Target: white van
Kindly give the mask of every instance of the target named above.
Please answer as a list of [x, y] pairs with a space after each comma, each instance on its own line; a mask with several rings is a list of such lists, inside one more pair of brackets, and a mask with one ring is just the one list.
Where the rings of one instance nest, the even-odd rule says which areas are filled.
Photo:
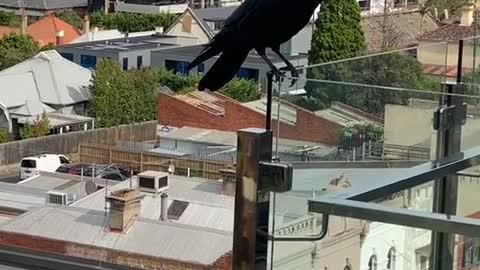
[[33, 176], [39, 174], [39, 171], [51, 172], [55, 172], [57, 168], [64, 164], [69, 164], [70, 162], [68, 158], [64, 155], [50, 154], [45, 154], [37, 156], [26, 157], [21, 160], [20, 167], [20, 171], [19, 173], [20, 179], [25, 179]]

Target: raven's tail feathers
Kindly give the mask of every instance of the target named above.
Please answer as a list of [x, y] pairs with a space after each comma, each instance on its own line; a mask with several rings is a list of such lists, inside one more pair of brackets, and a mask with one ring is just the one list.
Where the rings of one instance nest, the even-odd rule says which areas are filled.
[[237, 73], [249, 53], [250, 49], [245, 49], [241, 50], [225, 50], [219, 58], [206, 74], [200, 81], [198, 86], [198, 90], [202, 91], [206, 89], [211, 91], [215, 91], [221, 88], [233, 78]]

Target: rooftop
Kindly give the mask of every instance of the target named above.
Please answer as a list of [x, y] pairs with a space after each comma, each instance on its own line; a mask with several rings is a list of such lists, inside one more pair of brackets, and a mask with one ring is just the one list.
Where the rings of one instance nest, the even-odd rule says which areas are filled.
[[5, 7], [19, 9], [23, 7], [30, 9], [40, 10], [44, 11], [49, 10], [62, 9], [78, 7], [88, 7], [88, 0], [24, 0], [20, 1], [16, 0], [0, 0], [0, 6]]
[[209, 265], [213, 264], [218, 258], [231, 251], [233, 238], [231, 232], [229, 232], [179, 224], [175, 223], [150, 220], [142, 218], [137, 219], [127, 233], [119, 233], [111, 232], [108, 228], [108, 216], [105, 216], [103, 211], [98, 211], [73, 207], [51, 206], [45, 206], [26, 213], [16, 218], [1, 224], [0, 231], [36, 236], [51, 239], [112, 249], [118, 251], [179, 261]]
[[150, 35], [130, 37], [126, 38], [126, 37], [104, 40], [91, 41], [79, 43], [68, 44], [60, 46], [60, 48], [66, 48], [77, 49], [85, 51], [99, 51], [111, 53], [116, 53], [140, 50], [158, 49], [162, 49], [176, 47], [179, 43], [179, 39], [188, 39], [186, 38], [181, 38], [174, 36], [161, 35], [153, 34], [155, 35]]
[[10, 210], [6, 212], [15, 211], [26, 211], [28, 210], [44, 204], [46, 200], [45, 190], [43, 189], [7, 183], [0, 183], [0, 209], [5, 208]]
[[92, 72], [64, 58], [54, 50], [41, 52], [29, 59], [0, 72], [0, 80], [2, 80], [2, 93], [0, 100], [9, 108], [25, 105], [25, 99], [33, 99], [37, 98], [42, 102], [48, 105], [69, 105], [89, 100], [90, 96], [90, 92], [89, 88]]
[[419, 40], [430, 41], [456, 41], [462, 39], [473, 37], [475, 32], [475, 24], [468, 26], [462, 25], [459, 23], [452, 23], [454, 24], [449, 24], [432, 31], [425, 33], [419, 37]]
[[[206, 45], [194, 45], [192, 46], [185, 46], [170, 48], [162, 50], [152, 51], [152, 53], [162, 53], [169, 54], [180, 55], [193, 58], [197, 57], [204, 49]], [[249, 54], [245, 61], [246, 64], [250, 63], [251, 64], [264, 64], [264, 61], [253, 49]], [[283, 61], [274, 53], [269, 49], [267, 49], [266, 54], [269, 59], [274, 63], [283, 63]], [[300, 54], [296, 55], [284, 55], [288, 60], [293, 61], [307, 58], [307, 54]]]
[[321, 110], [315, 112], [316, 115], [330, 121], [346, 127], [352, 124], [363, 123], [367, 122], [382, 125], [384, 120], [380, 118], [355, 108], [347, 105], [340, 102], [333, 102], [329, 109]]
[[[87, 33], [85, 33], [80, 36], [74, 40], [70, 42], [70, 44], [75, 43], [98, 41], [116, 39], [120, 39], [125, 37], [125, 33], [123, 33], [116, 29], [106, 30], [99, 30], [95, 28], [93, 29]], [[146, 36], [150, 36], [156, 33], [154, 32], [156, 31], [145, 31], [143, 32], [138, 32], [128, 33], [128, 37], [132, 38], [133, 37]]]
[[[430, 16], [422, 16], [418, 11], [400, 12], [390, 14], [388, 17], [389, 28], [394, 30], [392, 34], [396, 35], [395, 39], [392, 45], [396, 48], [405, 48], [419, 43], [418, 38], [421, 34], [433, 31], [439, 28], [436, 23]], [[382, 28], [384, 24], [384, 15], [379, 15], [363, 16], [361, 24], [366, 36], [367, 46], [370, 52], [374, 52], [382, 50], [383, 33]], [[419, 25], [422, 24], [422, 33], [419, 33]]]
[[[211, 181], [207, 181], [174, 175], [169, 175], [169, 188], [166, 192], [168, 195], [168, 201], [169, 213], [174, 210], [177, 204], [185, 204], [187, 206], [173, 216], [168, 215], [171, 222], [191, 225], [228, 231], [233, 231], [233, 219], [234, 197], [223, 194], [223, 188], [222, 183]], [[161, 195], [143, 192], [145, 196], [142, 200], [140, 217], [152, 220], [160, 220], [161, 208]], [[104, 211], [105, 203], [105, 190], [100, 190], [72, 204], [75, 207], [99, 211]], [[108, 186], [108, 195], [112, 192], [130, 187], [130, 182], [129, 180], [118, 183], [109, 182], [114, 185]], [[133, 189], [138, 186], [136, 178], [132, 178], [132, 185]]]
[[30, 25], [26, 28], [26, 32], [31, 36], [42, 46], [50, 44], [57, 44], [57, 33], [63, 31], [64, 34], [63, 38], [62, 43], [68, 43], [75, 39], [79, 37], [81, 33], [78, 29], [66, 22], [60, 19], [53, 15], [48, 15], [48, 16]]

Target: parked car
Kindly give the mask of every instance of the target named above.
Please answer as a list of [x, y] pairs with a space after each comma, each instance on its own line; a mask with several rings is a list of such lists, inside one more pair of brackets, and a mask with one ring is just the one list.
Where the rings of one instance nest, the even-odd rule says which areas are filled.
[[66, 156], [62, 155], [54, 154], [45, 154], [41, 155], [28, 157], [25, 157], [21, 160], [20, 165], [19, 173], [20, 179], [25, 179], [39, 174], [39, 171], [51, 172], [55, 172], [61, 165], [66, 164], [70, 164], [70, 160]]
[[[119, 181], [123, 181], [129, 178], [130, 176], [130, 172], [127, 168], [103, 166], [95, 165], [95, 177], [97, 178], [113, 180]], [[93, 169], [93, 165], [85, 171], [85, 176], [92, 176]]]
[[64, 164], [59, 167], [56, 171], [56, 172], [69, 174], [76, 175], [81, 175], [82, 173], [82, 167], [84, 171], [85, 172], [91, 165], [83, 163], [77, 163], [75, 164]]

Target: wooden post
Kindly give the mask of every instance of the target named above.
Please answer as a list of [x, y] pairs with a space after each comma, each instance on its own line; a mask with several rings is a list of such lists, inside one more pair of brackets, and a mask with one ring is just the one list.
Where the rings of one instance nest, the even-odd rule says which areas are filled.
[[109, 164], [113, 163], [112, 162], [112, 150], [110, 145], [109, 150]]
[[206, 161], [203, 161], [203, 178], [206, 178]]
[[144, 157], [143, 156], [143, 152], [141, 152], [140, 155], [140, 172], [143, 172], [143, 161]]

